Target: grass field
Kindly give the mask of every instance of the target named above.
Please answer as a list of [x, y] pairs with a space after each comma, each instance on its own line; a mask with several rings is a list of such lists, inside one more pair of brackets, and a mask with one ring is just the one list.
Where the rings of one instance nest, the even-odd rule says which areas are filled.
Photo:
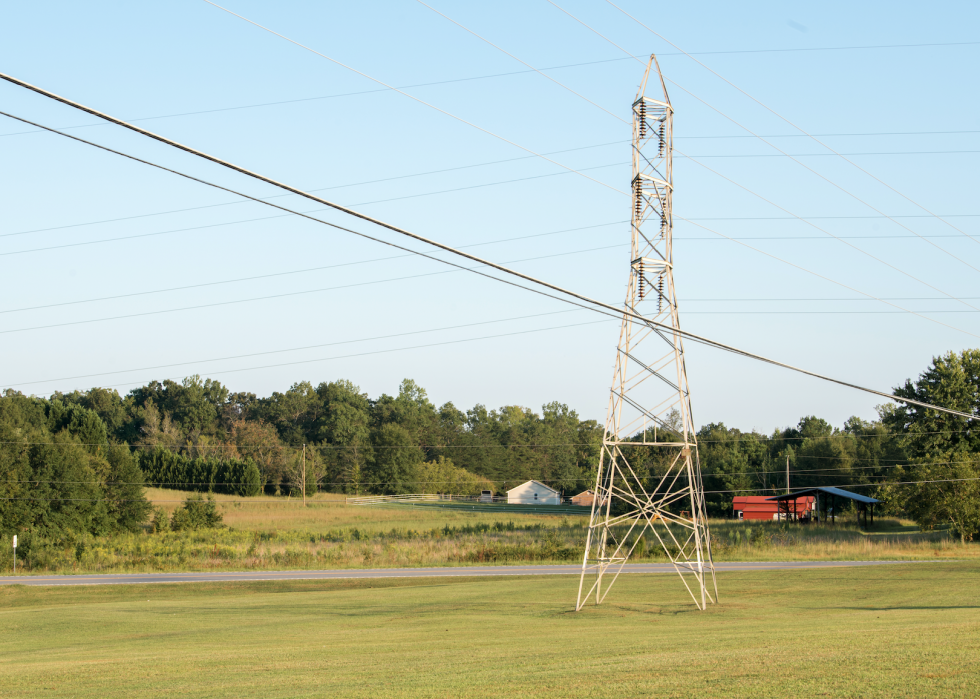
[[698, 613], [674, 575], [622, 577], [604, 606], [572, 612], [577, 580], [570, 577], [205, 584], [72, 588], [0, 587], [0, 693], [5, 697], [473, 697], [774, 697], [797, 696], [868, 697], [970, 697], [980, 695], [980, 563], [938, 562], [871, 568], [721, 574], [719, 581], [723, 603]]
[[[86, 536], [38, 541], [20, 549], [20, 571], [26, 574], [58, 572], [75, 573], [442, 566], [496, 563], [568, 562], [581, 559], [588, 521], [580, 516], [528, 514], [510, 512], [474, 512], [436, 507], [386, 506], [352, 506], [344, 504], [341, 496], [320, 494], [305, 507], [295, 499], [260, 497], [243, 502], [234, 496], [216, 496], [226, 527], [214, 530]], [[833, 526], [711, 520], [713, 554], [717, 561], [980, 559], [980, 543], [961, 544], [942, 531], [922, 532], [913, 523], [880, 519], [869, 533], [858, 529], [853, 523]], [[648, 561], [667, 560], [651, 535], [634, 552], [634, 560]], [[174, 491], [152, 490], [147, 494], [157, 503], [176, 509], [186, 494]], [[0, 573], [12, 570], [12, 549], [0, 547]]]
[[[443, 508], [428, 508], [396, 505], [384, 506], [347, 506], [343, 495], [320, 493], [308, 500], [308, 506], [304, 508], [301, 500], [266, 496], [245, 499], [237, 496], [214, 495], [221, 508], [225, 524], [235, 529], [246, 531], [284, 530], [321, 533], [341, 528], [356, 528], [365, 533], [388, 531], [393, 528], [408, 529], [430, 528], [478, 521], [491, 523], [512, 521], [518, 524], [541, 523], [554, 525], [561, 520], [561, 515], [524, 515], [512, 512], [473, 512]], [[171, 513], [189, 493], [178, 491], [147, 488], [147, 498]]]

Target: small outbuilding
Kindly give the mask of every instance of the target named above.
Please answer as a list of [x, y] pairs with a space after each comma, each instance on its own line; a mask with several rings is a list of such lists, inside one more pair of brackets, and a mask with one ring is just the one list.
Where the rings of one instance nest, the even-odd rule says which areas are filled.
[[507, 500], [508, 504], [533, 504], [556, 505], [560, 504], [561, 496], [560, 492], [536, 480], [530, 480], [514, 488], [507, 491]]
[[[589, 489], [570, 498], [571, 504], [576, 506], [591, 507], [596, 499], [596, 496], [594, 492]], [[606, 503], [603, 502], [598, 504], [601, 506]]]
[[787, 511], [771, 498], [766, 496], [735, 496], [733, 500], [733, 513], [735, 518], [739, 520], [807, 520], [814, 514], [815, 506], [815, 497], [807, 497], [801, 496], [793, 508]]
[[769, 498], [768, 499], [778, 503], [779, 511], [790, 516], [797, 507], [797, 501], [819, 497], [823, 512], [822, 521], [834, 522], [838, 501], [853, 501], [857, 507], [859, 525], [863, 514], [864, 526], [868, 527], [870, 509], [870, 525], [874, 523], [874, 505], [878, 504], [880, 500], [867, 496], [855, 493], [835, 487], [815, 487]]

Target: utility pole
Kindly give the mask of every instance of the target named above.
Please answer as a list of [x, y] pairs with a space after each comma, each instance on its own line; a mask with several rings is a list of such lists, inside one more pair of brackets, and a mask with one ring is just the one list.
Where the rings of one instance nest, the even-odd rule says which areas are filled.
[[786, 493], [789, 494], [790, 492], [790, 478], [789, 461], [789, 457], [787, 454], [786, 461]]
[[[679, 320], [672, 251], [672, 108], [657, 59], [651, 55], [632, 109], [631, 257], [624, 314], [621, 327], [576, 607], [579, 611], [593, 594], [596, 605], [602, 602], [640, 540], [657, 540], [700, 610], [718, 599], [691, 406]], [[647, 477], [646, 461], [657, 456], [663, 465], [652, 480]], [[647, 424], [653, 422], [653, 441], [648, 441]], [[637, 455], [632, 463], [624, 455], [624, 448]], [[635, 317], [663, 324], [656, 327]]]
[[306, 488], [307, 484], [306, 473], [306, 460], [305, 456], [306, 452], [306, 445], [305, 442], [303, 446], [302, 467], [302, 477], [303, 483], [302, 487], [303, 497], [303, 502], [305, 508], [306, 506]]

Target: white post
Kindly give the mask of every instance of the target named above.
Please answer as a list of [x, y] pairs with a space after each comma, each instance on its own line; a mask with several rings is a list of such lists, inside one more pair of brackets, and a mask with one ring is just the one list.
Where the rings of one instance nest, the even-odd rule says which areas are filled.
[[16, 559], [17, 537], [16, 533], [13, 537], [13, 574], [16, 575]]

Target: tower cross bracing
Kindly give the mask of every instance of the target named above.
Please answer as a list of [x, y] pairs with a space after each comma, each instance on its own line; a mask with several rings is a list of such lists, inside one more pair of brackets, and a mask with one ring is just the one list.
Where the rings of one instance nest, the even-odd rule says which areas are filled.
[[[600, 604], [640, 542], [662, 548], [700, 610], [717, 600], [717, 594], [685, 360], [681, 334], [663, 328], [680, 329], [673, 270], [672, 227], [672, 125], [673, 111], [656, 57], [651, 55], [632, 109], [632, 177], [631, 252], [625, 307], [615, 362], [576, 609], [580, 610], [592, 596]], [[643, 323], [637, 316], [655, 321], [658, 325]]]

